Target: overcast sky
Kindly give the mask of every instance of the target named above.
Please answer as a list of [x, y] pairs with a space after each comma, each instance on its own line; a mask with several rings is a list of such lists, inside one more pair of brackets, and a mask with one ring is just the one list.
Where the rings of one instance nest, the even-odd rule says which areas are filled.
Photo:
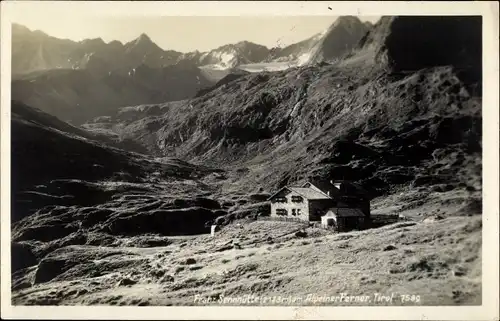
[[[88, 38], [101, 38], [107, 42], [114, 40], [118, 40], [125, 43], [138, 37], [141, 33], [145, 33], [156, 43], [165, 50], [175, 50], [183, 52], [187, 52], [196, 50], [205, 51], [227, 44], [245, 40], [271, 47], [278, 45], [285, 46], [305, 39], [326, 29], [336, 20], [336, 16], [278, 16], [274, 17], [266, 16], [240, 16], [218, 17], [189, 16], [106, 18], [100, 17], [80, 18], [75, 15], [52, 17], [36, 12], [26, 12], [13, 20], [33, 30], [38, 29], [54, 37], [71, 39], [77, 41]], [[380, 17], [359, 17], [363, 21], [375, 22]]]

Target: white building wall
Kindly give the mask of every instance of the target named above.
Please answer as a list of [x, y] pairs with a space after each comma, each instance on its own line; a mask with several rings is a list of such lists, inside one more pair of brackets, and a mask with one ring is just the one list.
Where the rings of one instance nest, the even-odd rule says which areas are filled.
[[[309, 211], [308, 200], [303, 197], [299, 194], [294, 192], [284, 190], [282, 194], [277, 195], [277, 197], [284, 197], [286, 200], [286, 202], [276, 202], [274, 197], [271, 201], [271, 217], [277, 217], [300, 218], [301, 220], [308, 221], [309, 219]], [[300, 202], [293, 202], [292, 199], [293, 196], [300, 196], [303, 200]], [[287, 216], [277, 214], [278, 209], [283, 209], [287, 211]], [[293, 215], [293, 210], [295, 210], [296, 215]]]

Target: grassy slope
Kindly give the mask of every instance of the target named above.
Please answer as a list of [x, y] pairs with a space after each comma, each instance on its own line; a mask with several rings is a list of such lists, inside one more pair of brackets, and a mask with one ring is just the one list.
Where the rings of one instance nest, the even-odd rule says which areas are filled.
[[[75, 246], [57, 250], [57, 256], [77, 257], [82, 251], [95, 257], [89, 270], [88, 259], [60, 276], [53, 282], [38, 284], [31, 288], [15, 292], [13, 298], [14, 304], [53, 304], [76, 305], [84, 304], [125, 305], [183, 305], [204, 304], [208, 302], [194, 302], [194, 295], [215, 299], [253, 294], [257, 296], [301, 296], [305, 299], [308, 294], [327, 295], [372, 295], [377, 292], [386, 295], [396, 294], [393, 304], [400, 305], [399, 294], [411, 294], [420, 295], [420, 302], [406, 304], [431, 305], [481, 304], [481, 216], [468, 217], [451, 217], [443, 220], [418, 223], [401, 223], [370, 231], [333, 235], [321, 230], [307, 229], [309, 237], [299, 238], [293, 234], [301, 224], [257, 221], [239, 226], [234, 224], [227, 227], [214, 238], [203, 236], [183, 239], [173, 238], [169, 246], [149, 248], [103, 248]], [[325, 304], [318, 301], [303, 301], [304, 305]], [[237, 249], [231, 247], [233, 243], [241, 244]], [[379, 305], [384, 303], [371, 301], [367, 303]], [[345, 302], [333, 305], [353, 305]], [[193, 259], [193, 264], [188, 264], [188, 259]]]

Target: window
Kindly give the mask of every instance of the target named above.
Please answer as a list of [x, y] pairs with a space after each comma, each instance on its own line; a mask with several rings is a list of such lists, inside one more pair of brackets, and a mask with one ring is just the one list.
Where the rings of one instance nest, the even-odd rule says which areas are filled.
[[298, 203], [302, 202], [303, 198], [300, 196], [292, 196], [291, 200], [293, 201], [291, 202], [298, 202]]
[[274, 202], [285, 203], [287, 202], [286, 198], [281, 196], [277, 197], [275, 197], [274, 200]]
[[285, 209], [276, 209], [276, 214], [279, 216], [287, 216], [288, 214], [287, 210]]

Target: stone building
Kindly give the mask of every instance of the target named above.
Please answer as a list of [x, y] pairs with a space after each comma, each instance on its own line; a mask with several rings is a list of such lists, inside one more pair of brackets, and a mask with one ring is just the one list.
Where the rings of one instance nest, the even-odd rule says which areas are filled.
[[350, 182], [342, 181], [333, 181], [325, 182], [319, 181], [313, 182], [309, 181], [301, 186], [287, 186], [282, 188], [273, 195], [268, 198], [271, 203], [271, 211], [270, 216], [275, 217], [290, 218], [304, 221], [315, 222], [321, 222], [324, 227], [331, 227], [341, 231], [345, 231], [355, 229], [362, 229], [368, 225], [370, 218], [370, 201], [364, 190], [358, 185]]

